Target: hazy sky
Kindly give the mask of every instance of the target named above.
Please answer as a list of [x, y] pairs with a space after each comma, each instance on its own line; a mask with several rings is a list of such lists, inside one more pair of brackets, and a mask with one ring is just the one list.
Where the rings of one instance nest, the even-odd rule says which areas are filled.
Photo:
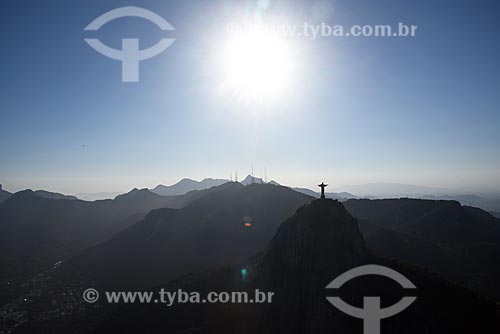
[[[334, 186], [372, 182], [396, 182], [471, 190], [500, 190], [500, 1], [421, 0], [417, 1], [388, 0], [292, 1], [247, 2], [243, 1], [201, 1], [3, 0], [1, 4], [0, 34], [2, 39], [0, 91], [0, 181], [6, 189], [41, 188], [69, 193], [127, 190], [132, 187], [149, 187], [159, 183], [171, 183], [183, 177], [227, 177], [236, 170], [240, 176], [248, 174], [253, 163], [257, 176], [267, 167], [268, 178], [287, 184], [310, 187], [323, 180]], [[227, 38], [226, 24], [245, 15], [255, 19], [256, 12], [264, 19], [278, 18], [292, 24], [324, 22], [331, 25], [395, 24], [401, 23], [418, 25], [417, 36], [412, 38], [288, 38], [287, 42], [294, 51], [287, 93], [271, 101], [245, 101], [220, 92], [217, 52]], [[95, 37], [114, 48], [120, 48], [122, 38], [140, 38], [142, 48], [149, 47], [165, 36], [175, 38], [174, 44], [161, 54], [140, 64], [140, 83], [121, 83], [121, 64], [97, 53], [84, 42], [84, 38]], [[124, 18], [110, 22], [96, 33], [83, 30], [92, 20], [109, 10], [126, 5], [142, 6], [159, 14], [175, 27], [175, 31], [164, 33], [151, 23], [139, 18]]]

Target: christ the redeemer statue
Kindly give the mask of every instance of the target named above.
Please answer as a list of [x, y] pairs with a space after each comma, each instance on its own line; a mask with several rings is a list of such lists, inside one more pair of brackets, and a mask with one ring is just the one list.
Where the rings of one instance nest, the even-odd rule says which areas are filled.
[[317, 186], [321, 188], [321, 197], [319, 198], [324, 199], [325, 199], [325, 195], [324, 190], [326, 186], [327, 188], [328, 184], [324, 184], [323, 182]]

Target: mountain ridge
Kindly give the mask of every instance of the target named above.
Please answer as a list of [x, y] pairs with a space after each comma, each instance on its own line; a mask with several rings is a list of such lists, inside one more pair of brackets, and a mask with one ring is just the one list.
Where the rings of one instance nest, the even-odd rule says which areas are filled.
[[368, 245], [379, 256], [397, 258], [403, 261], [424, 267], [446, 276], [450, 280], [456, 283], [478, 291], [491, 298], [500, 299], [500, 294], [496, 284], [500, 279], [500, 271], [495, 263], [500, 256], [500, 220], [480, 209], [464, 206], [455, 201], [410, 199], [387, 199], [383, 200], [350, 200], [343, 203], [351, 214], [358, 219], [361, 231]]
[[[153, 211], [142, 220], [109, 240], [85, 251], [68, 264], [68, 269], [86, 273], [105, 285], [117, 288], [142, 288], [168, 280], [195, 268], [207, 268], [222, 264], [236, 263], [264, 247], [277, 228], [279, 223], [302, 204], [314, 199], [286, 188], [264, 184], [254, 184], [246, 186], [236, 182], [230, 182], [207, 190], [211, 192], [177, 211]], [[119, 272], [122, 278], [120, 282], [116, 282], [113, 278]], [[180, 253], [184, 254], [182, 260], [176, 256]]]

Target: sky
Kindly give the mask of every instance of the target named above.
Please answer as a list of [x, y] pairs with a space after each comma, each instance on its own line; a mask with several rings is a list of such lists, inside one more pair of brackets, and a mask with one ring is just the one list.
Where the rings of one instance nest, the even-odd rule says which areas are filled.
[[[266, 175], [283, 184], [312, 187], [320, 181], [328, 182], [333, 190], [344, 185], [377, 182], [395, 182], [448, 188], [463, 191], [500, 191], [500, 3], [496, 0], [437, 0], [233, 1], [192, 1], [4, 0], [1, 4], [0, 34], [2, 42], [0, 88], [0, 181], [6, 190], [43, 189], [74, 194], [84, 192], [123, 191], [136, 187], [152, 187], [159, 183], [170, 184], [184, 177], [199, 179], [206, 177], [228, 178], [237, 171], [240, 178], [249, 173], [253, 164], [256, 176]], [[229, 23], [245, 21], [301, 25], [305, 22], [315, 25], [396, 25], [400, 22], [418, 26], [415, 37], [319, 37], [315, 39], [293, 36], [284, 37], [291, 68], [279, 92], [263, 99], [251, 99], [242, 92], [227, 91], [223, 76], [225, 63], [220, 51], [230, 38], [227, 28]], [[100, 55], [85, 42], [84, 38], [99, 38], [103, 43], [119, 50], [122, 38], [139, 38], [141, 48], [147, 48], [165, 37], [174, 38], [174, 43], [157, 57], [140, 62], [140, 82], [121, 82], [121, 62]], [[163, 31], [149, 21], [139, 18], [120, 18], [107, 23], [98, 31], [83, 31], [91, 21], [108, 11], [122, 6], [139, 6], [157, 13], [174, 27], [175, 31]], [[258, 78], [264, 86], [271, 76]]]

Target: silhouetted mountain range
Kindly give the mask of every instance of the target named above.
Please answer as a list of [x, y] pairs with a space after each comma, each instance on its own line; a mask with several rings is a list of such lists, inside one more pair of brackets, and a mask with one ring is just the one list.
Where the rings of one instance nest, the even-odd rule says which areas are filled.
[[[231, 180], [206, 178], [201, 181], [197, 181], [186, 178], [171, 186], [159, 185], [152, 189], [151, 191], [161, 195], [181, 195], [195, 189], [200, 190], [230, 182]], [[334, 193], [336, 192], [327, 192], [326, 195], [329, 198], [343, 200], [355, 198], [359, 197], [346, 192]], [[247, 175], [240, 183], [245, 186], [256, 183], [257, 184], [262, 184], [266, 183], [263, 179], [252, 175]], [[306, 188], [294, 187], [292, 189], [310, 196], [318, 198], [319, 196], [319, 192]], [[282, 185], [281, 184], [273, 180], [267, 184], [278, 186]]]
[[[161, 195], [181, 195], [193, 190], [201, 190], [206, 189], [217, 186], [227, 183], [232, 181], [225, 179], [220, 179], [206, 178], [201, 181], [198, 181], [187, 178], [184, 178], [175, 184], [170, 186], [159, 185], [152, 189], [151, 191]], [[265, 182], [262, 179], [251, 175], [247, 175], [244, 179], [238, 182], [245, 186], [255, 183], [261, 184]], [[275, 185], [279, 185], [277, 182]]]
[[[326, 296], [339, 295], [350, 304], [359, 307], [364, 296], [382, 296], [383, 303], [390, 305], [409, 293], [397, 288], [390, 280], [371, 276], [355, 279], [336, 292], [325, 289], [327, 284], [345, 271], [363, 264], [378, 264], [390, 267], [401, 273], [416, 285], [416, 301], [401, 313], [381, 321], [382, 333], [438, 334], [447, 333], [495, 333], [500, 330], [498, 305], [466, 289], [456, 286], [429, 272], [393, 261], [376, 258], [365, 243], [355, 220], [339, 202], [331, 200], [316, 200], [310, 204], [299, 208], [295, 214], [284, 221], [264, 251], [237, 266], [191, 274], [160, 286], [169, 291], [175, 291], [180, 288], [186, 291], [196, 291], [205, 296], [210, 291], [246, 291], [250, 293], [256, 289], [275, 292], [273, 302], [269, 304], [175, 304], [169, 308], [155, 303], [112, 306], [102, 304], [82, 318], [75, 318], [62, 326], [62, 332], [97, 333], [265, 333], [362, 333], [362, 320], [350, 317], [328, 303]], [[242, 277], [241, 268], [248, 270], [248, 276]]]
[[433, 242], [458, 245], [477, 242], [500, 242], [500, 221], [484, 211], [476, 208], [464, 207], [455, 201], [438, 201], [407, 199], [386, 199], [384, 200], [350, 200], [345, 203], [347, 209], [358, 219], [365, 219], [381, 226], [386, 227], [410, 234]]
[[[87, 250], [68, 263], [62, 266], [62, 270], [83, 273], [105, 286], [120, 289], [143, 288], [167, 281], [187, 272], [240, 262], [264, 247], [275, 232], [279, 224], [299, 206], [314, 199], [287, 188], [263, 184], [253, 184], [246, 187], [239, 183], [230, 182], [211, 189], [211, 192], [179, 210], [163, 209], [151, 211], [145, 219], [103, 243]], [[121, 280], [115, 280], [118, 274]]]
[[[361, 321], [344, 315], [325, 301], [327, 283], [345, 270], [363, 264], [376, 263], [396, 269], [412, 280], [419, 289], [418, 300], [412, 309], [392, 319], [384, 320], [383, 332], [440, 333], [495, 329], [492, 319], [498, 316], [498, 306], [468, 289], [472, 288], [491, 298], [499, 298], [500, 221], [481, 209], [461, 206], [459, 202], [411, 199], [371, 200], [352, 199], [342, 203], [332, 200], [318, 200], [287, 187], [271, 184], [226, 182], [221, 185], [176, 196], [162, 196], [145, 189], [135, 189], [112, 200], [89, 202], [69, 198], [49, 199], [28, 190], [11, 195], [0, 207], [0, 300], [10, 301], [27, 289], [42, 290], [36, 282], [43, 282], [43, 292], [29, 293], [29, 312], [44, 320], [31, 321], [16, 329], [20, 333], [40, 332], [81, 333], [93, 332], [242, 333], [286, 333], [361, 332]], [[68, 289], [95, 287], [101, 290], [123, 291], [150, 288], [156, 285], [200, 291], [226, 291], [256, 288], [276, 292], [275, 302], [270, 305], [182, 305], [171, 308], [143, 304], [129, 307], [97, 305], [96, 312], [79, 311], [53, 316], [60, 308], [59, 302], [46, 303]], [[394, 298], [402, 292], [389, 284], [363, 280], [339, 292], [355, 303], [360, 304], [362, 291], [366, 295], [375, 292]], [[5, 282], [20, 281], [12, 293]], [[248, 271], [248, 277], [241, 279], [241, 269]], [[444, 275], [440, 277], [424, 271], [428, 269]]]
[[[118, 196], [113, 200], [106, 200], [89, 202], [62, 197], [56, 200], [47, 197], [47, 192], [35, 192], [28, 190], [15, 193], [0, 205], [0, 262], [2, 263], [0, 277], [13, 276], [22, 272], [32, 272], [62, 259], [75, 252], [107, 239], [114, 234], [130, 226], [145, 217], [147, 213], [153, 209], [168, 207], [173, 208], [180, 208], [202, 196], [204, 192], [191, 192], [182, 196], [172, 196], [168, 197], [155, 194], [146, 189], [135, 189], [128, 193]], [[49, 197], [58, 198], [60, 196], [48, 193]]]
[[458, 283], [477, 290], [492, 297], [500, 299], [500, 291], [497, 286], [500, 276], [500, 269], [496, 264], [500, 256], [500, 220], [480, 209], [461, 206], [457, 201], [438, 201], [407, 199], [385, 200], [350, 200], [344, 203], [346, 207], [360, 222], [360, 228], [369, 246], [380, 256], [393, 257], [431, 269]]

